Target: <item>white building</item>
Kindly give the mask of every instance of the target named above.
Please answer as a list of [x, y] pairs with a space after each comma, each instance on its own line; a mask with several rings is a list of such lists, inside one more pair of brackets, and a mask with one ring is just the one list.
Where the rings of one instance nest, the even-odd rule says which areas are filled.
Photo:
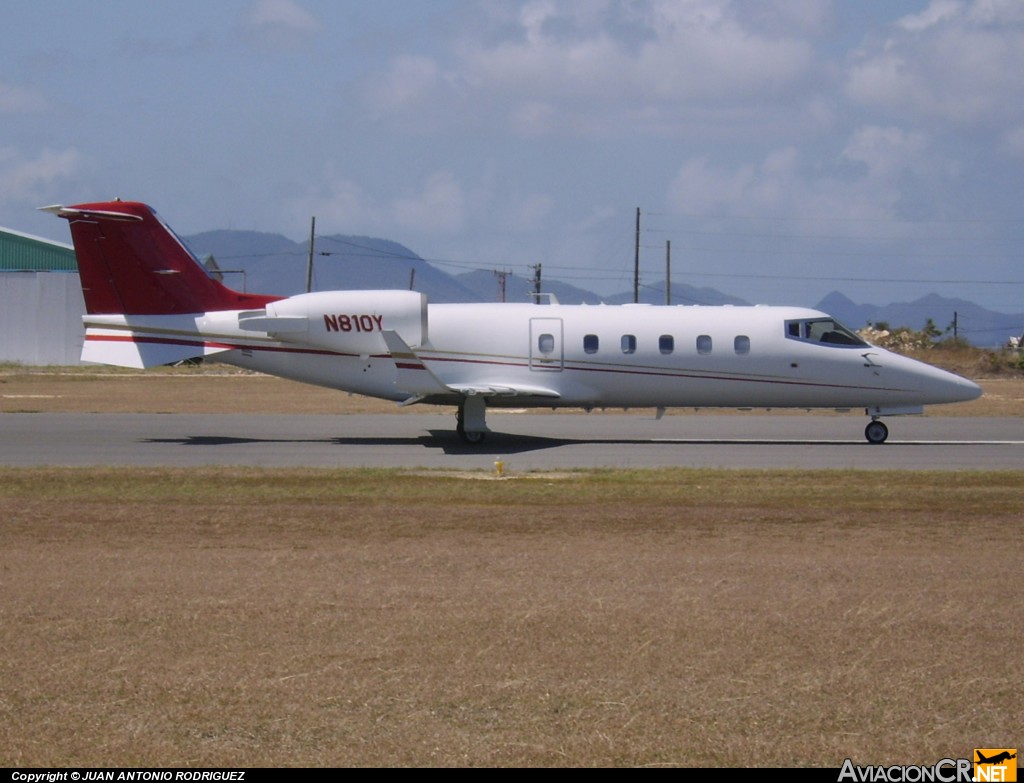
[[85, 309], [73, 247], [0, 227], [0, 362], [15, 362], [27, 365], [78, 365], [84, 334], [82, 319]]

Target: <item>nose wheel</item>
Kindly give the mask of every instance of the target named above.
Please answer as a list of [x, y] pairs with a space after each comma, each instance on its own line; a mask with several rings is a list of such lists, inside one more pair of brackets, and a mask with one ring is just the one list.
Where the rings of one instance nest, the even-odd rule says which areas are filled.
[[866, 427], [865, 432], [865, 436], [868, 442], [872, 444], [881, 444], [885, 442], [889, 434], [888, 427], [882, 422], [878, 420], [872, 420]]

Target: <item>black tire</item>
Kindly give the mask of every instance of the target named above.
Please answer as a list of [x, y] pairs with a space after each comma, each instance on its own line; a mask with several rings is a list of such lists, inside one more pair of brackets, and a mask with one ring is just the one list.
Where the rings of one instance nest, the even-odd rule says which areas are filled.
[[466, 443], [472, 445], [477, 445], [481, 443], [485, 440], [485, 433], [480, 431], [467, 431], [460, 427], [457, 430], [459, 437]]
[[871, 421], [865, 429], [865, 436], [869, 443], [874, 444], [881, 444], [885, 442], [889, 433], [888, 428], [882, 421]]

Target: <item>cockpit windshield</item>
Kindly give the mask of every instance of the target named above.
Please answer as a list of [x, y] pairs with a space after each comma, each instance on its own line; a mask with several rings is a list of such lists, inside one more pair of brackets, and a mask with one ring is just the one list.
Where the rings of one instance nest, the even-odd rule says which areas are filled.
[[870, 345], [852, 331], [834, 319], [825, 317], [809, 319], [789, 320], [785, 322], [786, 338], [843, 347], [865, 347]]

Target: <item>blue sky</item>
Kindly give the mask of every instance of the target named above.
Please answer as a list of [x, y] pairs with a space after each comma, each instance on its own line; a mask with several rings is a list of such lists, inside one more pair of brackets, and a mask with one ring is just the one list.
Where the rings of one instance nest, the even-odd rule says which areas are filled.
[[971, 299], [1004, 313], [1024, 311], [1024, 4], [1014, 0], [851, 1], [803, 0], [459, 0], [350, 2], [302, 0], [25, 2], [4, 4], [4, 46], [0, 48], [0, 225], [67, 242], [67, 226], [34, 208], [118, 197], [149, 202], [183, 235], [218, 228], [253, 229], [304, 239], [316, 214], [318, 234], [349, 233], [397, 240], [448, 271], [503, 268], [528, 277], [530, 265], [542, 262], [545, 274], [606, 294], [632, 287], [635, 210], [641, 208], [642, 280], [655, 285], [663, 278], [666, 241], [672, 244], [673, 281], [713, 287], [756, 303], [812, 305], [835, 288], [862, 304], [907, 301], [931, 292]]

